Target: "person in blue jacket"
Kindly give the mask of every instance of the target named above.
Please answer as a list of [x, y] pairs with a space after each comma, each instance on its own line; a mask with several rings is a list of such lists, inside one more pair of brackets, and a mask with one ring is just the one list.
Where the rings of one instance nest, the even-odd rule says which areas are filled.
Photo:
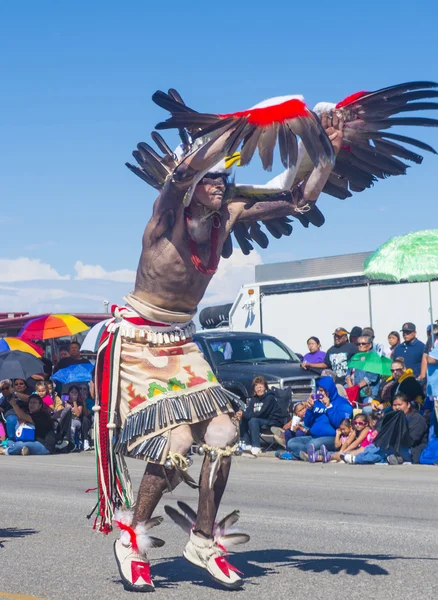
[[315, 452], [323, 445], [329, 450], [335, 450], [334, 445], [336, 430], [344, 419], [351, 418], [353, 412], [353, 408], [347, 400], [340, 396], [337, 390], [336, 385], [331, 377], [326, 376], [319, 379], [317, 383], [318, 387], [318, 393], [308, 399], [306, 403], [307, 407], [306, 413], [304, 419], [304, 424], [309, 430], [309, 435], [290, 439], [287, 445], [288, 452], [278, 453], [279, 458], [294, 460], [300, 460], [300, 452], [304, 452], [309, 444], [313, 444]]

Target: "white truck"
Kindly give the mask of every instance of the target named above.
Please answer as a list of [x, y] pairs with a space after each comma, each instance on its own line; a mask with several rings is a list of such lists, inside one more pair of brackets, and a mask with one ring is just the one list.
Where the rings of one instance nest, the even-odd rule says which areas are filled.
[[[277, 337], [294, 351], [303, 354], [307, 351], [306, 340], [311, 336], [316, 336], [322, 341], [322, 349], [328, 349], [333, 343], [333, 332], [338, 327], [345, 327], [349, 332], [355, 324], [361, 327], [370, 326], [374, 328], [377, 342], [387, 345], [387, 334], [393, 330], [400, 330], [405, 321], [416, 323], [419, 340], [426, 341], [426, 329], [431, 320], [428, 283], [402, 283], [370, 282], [363, 274], [364, 262], [370, 252], [255, 266], [255, 282], [242, 286], [229, 314], [230, 330], [235, 331], [247, 331], [263, 333]], [[438, 281], [432, 281], [431, 286], [432, 306], [438, 307]]]

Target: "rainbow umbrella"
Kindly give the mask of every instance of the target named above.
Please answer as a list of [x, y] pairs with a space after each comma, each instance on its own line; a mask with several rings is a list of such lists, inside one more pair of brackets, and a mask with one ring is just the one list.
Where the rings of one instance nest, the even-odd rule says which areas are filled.
[[0, 339], [0, 352], [10, 351], [17, 350], [22, 352], [26, 352], [38, 358], [42, 356], [44, 350], [37, 345], [31, 342], [27, 341], [14, 337], [7, 337]]
[[89, 328], [85, 323], [73, 316], [68, 314], [54, 314], [52, 315], [47, 315], [33, 319], [26, 323], [20, 331], [18, 335], [22, 340], [40, 340], [56, 338], [74, 335]]

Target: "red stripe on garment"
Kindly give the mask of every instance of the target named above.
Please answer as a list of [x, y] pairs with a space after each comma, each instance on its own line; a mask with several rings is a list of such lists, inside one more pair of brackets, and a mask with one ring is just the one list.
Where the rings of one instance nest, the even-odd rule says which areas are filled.
[[348, 96], [343, 100], [338, 103], [337, 102], [336, 108], [341, 108], [347, 106], [352, 103], [364, 96], [368, 94], [370, 92], [365, 91], [361, 91]]
[[258, 126], [268, 126], [277, 122], [281, 122], [298, 117], [309, 117], [310, 114], [305, 103], [298, 99], [292, 99], [278, 104], [261, 108], [255, 108], [230, 114], [218, 115], [223, 118], [233, 117], [237, 118], [248, 117], [248, 123]]

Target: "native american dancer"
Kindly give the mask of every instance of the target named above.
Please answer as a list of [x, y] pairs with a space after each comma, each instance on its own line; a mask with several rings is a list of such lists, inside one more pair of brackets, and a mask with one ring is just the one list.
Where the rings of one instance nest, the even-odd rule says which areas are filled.
[[[151, 135], [164, 157], [142, 142], [133, 154], [140, 166], [126, 165], [137, 175], [160, 191], [145, 231], [134, 291], [125, 298], [127, 306], [114, 308], [114, 317], [101, 340], [96, 369], [96, 436], [99, 494], [95, 526], [103, 532], [110, 532], [113, 520], [122, 531], [113, 548], [125, 588], [137, 591], [153, 591], [147, 549], [165, 543], [148, 534], [163, 518], [151, 516], [166, 489], [173, 489], [182, 480], [196, 486], [186, 471], [190, 462], [185, 455], [195, 440], [204, 456], [199, 483], [198, 513], [179, 502], [183, 515], [169, 506], [165, 511], [190, 534], [183, 556], [228, 589], [242, 586], [240, 574], [226, 557], [230, 546], [248, 541], [248, 535], [229, 532], [239, 518], [236, 510], [216, 525], [216, 518], [229, 473], [232, 454], [237, 452], [234, 408], [230, 394], [220, 386], [191, 336], [195, 330], [192, 319], [222, 256], [227, 259], [233, 251], [232, 233], [245, 254], [251, 251], [254, 241], [265, 249], [269, 240], [261, 225], [276, 238], [292, 233], [291, 216], [305, 225], [323, 225], [324, 219], [315, 203], [322, 191], [342, 199], [372, 186], [376, 179], [406, 173], [407, 166], [397, 156], [420, 164], [422, 157], [396, 142], [402, 142], [433, 152], [431, 147], [415, 139], [386, 131], [392, 125], [414, 125], [437, 126], [438, 120], [414, 117], [390, 117], [404, 111], [435, 109], [438, 105], [422, 100], [438, 96], [433, 82], [414, 82], [370, 93], [360, 91], [337, 104], [322, 103], [311, 112], [300, 97], [281, 97], [262, 103], [247, 111], [225, 115], [202, 114], [189, 109], [175, 90], [154, 93], [153, 100], [172, 115], [156, 129], [177, 128], [183, 142], [175, 154], [157, 132]], [[257, 148], [264, 168], [271, 171], [276, 143], [286, 171], [263, 186], [241, 185], [229, 181], [230, 168], [236, 161], [246, 166]], [[124, 456], [145, 460], [146, 470], [134, 503]]]

